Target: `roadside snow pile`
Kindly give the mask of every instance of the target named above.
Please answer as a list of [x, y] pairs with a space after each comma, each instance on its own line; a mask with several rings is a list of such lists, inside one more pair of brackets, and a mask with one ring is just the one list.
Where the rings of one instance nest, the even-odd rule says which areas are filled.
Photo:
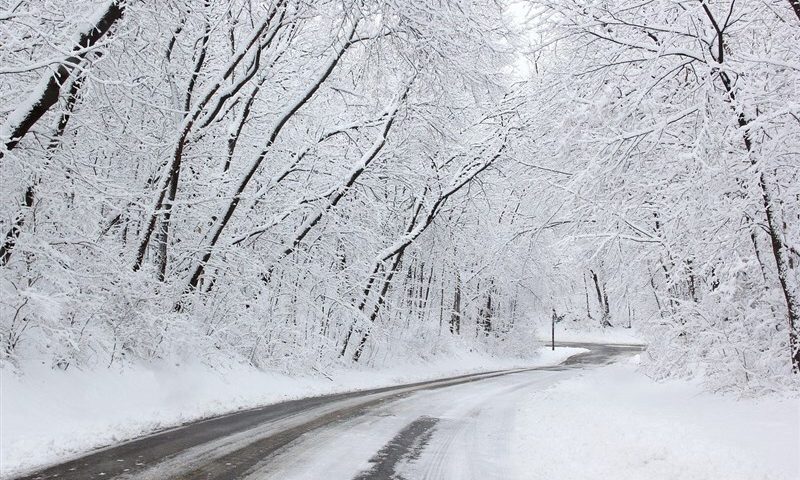
[[553, 352], [543, 349], [535, 359], [527, 360], [495, 358], [469, 352], [447, 361], [398, 365], [392, 368], [336, 371], [327, 376], [292, 376], [259, 370], [243, 365], [215, 371], [204, 365], [163, 365], [159, 368], [129, 367], [122, 372], [110, 369], [86, 372], [77, 371], [30, 370], [23, 376], [14, 375], [6, 369], [0, 369], [0, 476], [5, 476], [26, 469], [57, 462], [92, 449], [134, 438], [154, 431], [210, 416], [296, 398], [387, 386], [484, 371], [557, 364], [570, 356], [586, 350], [574, 348], [560, 348]]
[[589, 371], [530, 397], [530, 401], [521, 406], [512, 440], [520, 479], [574, 480], [599, 478], [665, 480], [685, 479], [700, 480], [736, 480], [777, 479], [796, 480], [800, 474], [800, 400], [768, 398], [741, 400], [704, 393], [698, 382], [672, 381], [657, 384], [635, 370], [635, 364], [611, 366]]

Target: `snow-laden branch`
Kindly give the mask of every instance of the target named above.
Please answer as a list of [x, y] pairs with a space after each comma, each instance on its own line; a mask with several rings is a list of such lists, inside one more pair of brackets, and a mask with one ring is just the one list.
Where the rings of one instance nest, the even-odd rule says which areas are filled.
[[425, 215], [423, 220], [410, 231], [398, 239], [391, 245], [380, 252], [377, 257], [381, 261], [385, 261], [392, 257], [400, 250], [405, 248], [419, 237], [433, 222], [449, 198], [459, 191], [468, 184], [500, 158], [506, 147], [505, 141], [503, 141], [496, 153], [487, 158], [480, 160], [479, 164], [473, 164], [460, 171], [453, 179], [448, 187], [440, 193], [438, 197]]
[[283, 250], [273, 263], [273, 265], [279, 263], [282, 259], [291, 254], [307, 235], [319, 222], [327, 212], [334, 208], [353, 186], [358, 179], [366, 170], [369, 165], [376, 159], [386, 143], [390, 131], [400, 108], [405, 102], [414, 80], [413, 76], [403, 87], [402, 91], [392, 104], [381, 129], [380, 135], [375, 140], [369, 149], [363, 154], [361, 158], [350, 171], [344, 182], [334, 188], [324, 197], [327, 201], [324, 206], [316, 214], [309, 217], [304, 223], [294, 237], [289, 247]]
[[[222, 74], [209, 86], [199, 100], [187, 113], [180, 128], [180, 133], [175, 145], [169, 168], [169, 173], [165, 177], [138, 248], [133, 270], [137, 271], [141, 268], [149, 244], [155, 231], [159, 216], [168, 215], [176, 195], [183, 157], [188, 138], [198, 120], [211, 104], [212, 100], [217, 99], [217, 104], [211, 108], [211, 112], [218, 113], [221, 107], [221, 102], [228, 98], [224, 96], [217, 97], [218, 92], [255, 45], [259, 44], [259, 49], [269, 45], [280, 29], [285, 15], [285, 0], [281, 0], [272, 8], [270, 12], [253, 31], [247, 40], [228, 63]], [[232, 87], [236, 92], [253, 77], [252, 75], [246, 75]], [[269, 32], [266, 40], [261, 40], [265, 32]], [[169, 195], [169, 202], [165, 201]], [[253, 62], [258, 62], [256, 57]]]
[[358, 21], [352, 21], [341, 44], [328, 60], [317, 76], [296, 99], [290, 102], [284, 111], [278, 118], [271, 129], [264, 147], [241, 179], [224, 213], [212, 228], [213, 232], [205, 253], [192, 274], [189, 281], [188, 290], [194, 290], [203, 274], [205, 266], [228, 223], [233, 216], [242, 198], [243, 193], [263, 162], [269, 154], [274, 143], [287, 123], [315, 94], [331, 74], [350, 46], [358, 25]]

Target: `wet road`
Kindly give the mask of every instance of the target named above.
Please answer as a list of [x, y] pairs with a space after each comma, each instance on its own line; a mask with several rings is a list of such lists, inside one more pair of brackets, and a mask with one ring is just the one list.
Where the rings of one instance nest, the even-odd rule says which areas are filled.
[[[358, 480], [404, 478], [414, 468], [413, 478], [495, 478], [496, 468], [481, 472], [480, 465], [461, 475], [451, 469], [458, 465], [473, 465], [475, 459], [450, 458], [481, 447], [477, 444], [454, 451], [453, 442], [465, 443], [466, 427], [496, 430], [503, 419], [491, 417], [484, 412], [502, 412], [498, 405], [513, 411], [516, 391], [544, 388], [583, 369], [610, 363], [642, 351], [642, 346], [563, 343], [557, 345], [590, 349], [556, 366], [493, 372], [372, 390], [296, 400], [239, 412], [194, 423], [94, 452], [86, 456], [27, 475], [19, 479], [183, 479], [354, 478]], [[469, 419], [480, 415], [486, 417], [479, 426]], [[503, 431], [492, 431], [488, 435], [502, 437]], [[506, 452], [498, 451], [493, 455], [502, 456]]]

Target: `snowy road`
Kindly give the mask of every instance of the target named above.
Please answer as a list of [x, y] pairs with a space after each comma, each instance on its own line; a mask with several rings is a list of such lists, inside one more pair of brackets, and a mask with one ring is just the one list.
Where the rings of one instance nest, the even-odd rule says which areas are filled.
[[130, 442], [24, 477], [28, 479], [90, 479], [95, 478], [174, 479], [317, 479], [461, 478], [490, 479], [515, 478], [521, 467], [514, 462], [520, 457], [511, 442], [515, 414], [526, 397], [574, 375], [580, 369], [609, 363], [639, 351], [640, 347], [581, 344], [569, 344], [591, 349], [557, 366], [474, 375], [412, 385], [293, 401], [237, 413], [189, 425]]

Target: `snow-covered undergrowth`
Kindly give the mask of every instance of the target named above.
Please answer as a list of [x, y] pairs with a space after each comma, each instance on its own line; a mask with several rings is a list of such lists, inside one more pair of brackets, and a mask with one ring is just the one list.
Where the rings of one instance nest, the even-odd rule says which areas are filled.
[[544, 350], [527, 359], [498, 358], [474, 352], [423, 361], [401, 363], [380, 368], [341, 368], [322, 375], [318, 373], [298, 376], [260, 370], [247, 365], [235, 365], [214, 369], [200, 363], [176, 365], [164, 362], [147, 366], [128, 365], [124, 370], [108, 369], [89, 371], [69, 370], [65, 372], [43, 367], [20, 376], [7, 369], [0, 369], [2, 400], [0, 404], [0, 476], [37, 466], [58, 461], [91, 449], [133, 438], [153, 431], [214, 415], [295, 398], [406, 383], [467, 373], [537, 365], [556, 364], [582, 349], [560, 348], [554, 352]]
[[636, 371], [636, 364], [620, 364], [589, 371], [532, 396], [521, 406], [512, 440], [519, 477], [527, 479], [570, 480], [605, 478], [641, 480], [712, 479], [744, 480], [800, 478], [800, 400], [779, 398], [741, 399], [705, 393], [698, 383], [677, 380], [657, 383]]
[[[657, 380], [676, 378], [697, 380], [709, 391], [752, 397], [779, 395], [796, 395], [800, 390], [800, 376], [791, 374], [791, 365], [785, 361], [789, 348], [785, 337], [775, 335], [775, 327], [765, 323], [752, 330], [745, 328], [748, 322], [718, 322], [712, 325], [687, 320], [688, 316], [671, 323], [656, 324], [641, 322], [640, 328], [610, 327], [603, 328], [582, 318], [576, 317], [557, 323], [555, 329], [555, 342], [582, 342], [616, 344], [647, 344], [647, 350], [641, 357], [640, 371]], [[549, 344], [551, 335], [549, 319], [542, 318], [537, 322], [536, 329], [541, 342]]]
[[755, 316], [747, 318], [741, 317], [735, 321], [727, 320], [710, 322], [701, 315], [682, 317], [684, 325], [678, 328], [679, 323], [647, 326], [643, 335], [648, 341], [649, 346], [642, 358], [642, 371], [656, 380], [669, 378], [700, 379], [707, 391], [722, 392], [754, 397], [774, 394], [783, 395], [797, 395], [800, 390], [800, 375], [792, 374], [792, 365], [785, 359], [789, 357], [790, 348], [788, 338], [775, 332], [783, 332], [783, 326], [776, 326], [774, 320], [767, 321], [762, 317]]

